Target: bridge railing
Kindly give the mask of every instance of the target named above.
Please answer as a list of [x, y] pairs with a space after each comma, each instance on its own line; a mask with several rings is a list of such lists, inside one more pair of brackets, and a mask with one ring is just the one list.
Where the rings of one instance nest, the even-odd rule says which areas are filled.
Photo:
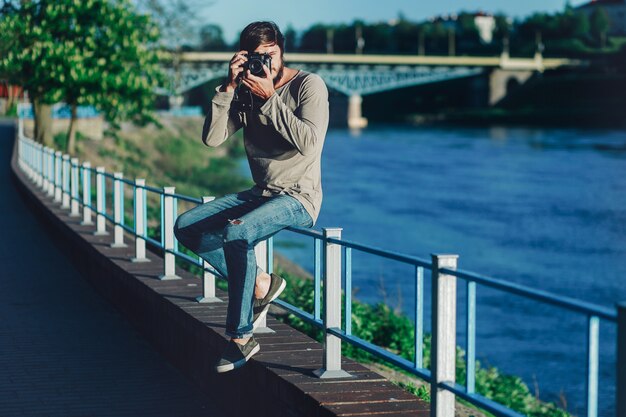
[[[497, 416], [520, 416], [520, 414], [477, 393], [475, 387], [476, 284], [553, 306], [587, 317], [587, 417], [598, 416], [599, 332], [600, 319], [618, 327], [616, 411], [618, 416], [626, 415], [626, 304], [620, 304], [617, 309], [607, 308], [501, 280], [457, 269], [457, 255], [432, 255], [429, 260], [341, 239], [341, 228], [325, 228], [321, 231], [291, 227], [286, 231], [313, 238], [314, 272], [313, 313], [278, 299], [276, 304], [324, 332], [323, 368], [315, 373], [321, 378], [336, 378], [350, 376], [341, 367], [341, 343], [346, 342], [428, 382], [431, 388], [431, 416], [454, 417], [455, 395]], [[89, 162], [81, 163], [76, 159], [35, 142], [24, 135], [23, 120], [19, 118], [18, 137], [19, 167], [45, 194], [70, 212], [71, 216], [82, 217], [82, 224], [95, 226], [95, 234], [108, 235], [107, 224], [113, 227], [111, 247], [125, 247], [125, 232], [135, 238], [133, 262], [149, 262], [146, 253], [146, 243], [163, 253], [163, 273], [159, 279], [180, 279], [176, 274], [176, 258], [200, 268], [203, 280], [202, 293], [196, 300], [201, 303], [220, 302], [215, 292], [215, 277], [224, 278], [206, 262], [179, 249], [173, 231], [179, 203], [204, 204], [214, 197], [195, 198], [175, 193], [175, 187], [148, 187], [144, 179], [126, 180], [121, 172], [107, 173], [103, 167], [92, 168]], [[413, 280], [415, 292], [414, 331], [415, 341], [412, 361], [352, 334], [352, 251], [363, 253], [411, 266], [413, 272], [409, 278]], [[457, 278], [465, 281], [466, 377], [463, 385], [456, 383], [456, 304]], [[424, 363], [424, 289], [425, 271], [429, 274], [432, 285], [431, 304], [431, 365], [429, 370]], [[269, 272], [273, 272], [273, 239], [269, 238], [255, 248], [259, 266]], [[132, 187], [132, 211], [125, 208], [125, 186]], [[148, 218], [150, 200], [158, 202], [158, 219]], [[148, 232], [149, 220], [154, 227], [152, 233]], [[107, 198], [112, 201], [111, 208], [107, 207]], [[269, 331], [262, 322], [262, 331]]]

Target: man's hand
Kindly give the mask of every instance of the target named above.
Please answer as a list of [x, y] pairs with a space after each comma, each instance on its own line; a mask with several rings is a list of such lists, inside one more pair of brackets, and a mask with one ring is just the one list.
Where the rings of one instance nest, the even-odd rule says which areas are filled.
[[269, 68], [264, 65], [263, 68], [265, 73], [265, 77], [258, 77], [251, 74], [249, 70], [246, 71], [244, 76], [242, 80], [243, 84], [249, 88], [252, 93], [264, 100], [268, 99], [275, 93], [274, 84], [271, 76], [271, 72]]
[[229, 64], [229, 70], [227, 82], [223, 85], [220, 90], [228, 92], [234, 91], [237, 86], [238, 82], [238, 78], [243, 71], [244, 71], [242, 66], [247, 60], [247, 51], [242, 50], [236, 53], [231, 60]]

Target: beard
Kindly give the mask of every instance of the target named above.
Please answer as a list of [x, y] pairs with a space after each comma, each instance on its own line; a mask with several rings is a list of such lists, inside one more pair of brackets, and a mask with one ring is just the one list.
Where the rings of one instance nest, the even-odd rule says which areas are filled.
[[273, 79], [273, 84], [275, 85], [279, 82], [283, 75], [285, 66], [283, 61], [278, 71], [277, 70], [277, 74]]

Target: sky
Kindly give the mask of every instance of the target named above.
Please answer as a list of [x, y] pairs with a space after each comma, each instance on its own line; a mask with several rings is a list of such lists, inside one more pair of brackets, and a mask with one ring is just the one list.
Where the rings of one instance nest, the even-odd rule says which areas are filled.
[[[315, 23], [349, 23], [356, 19], [361, 19], [368, 22], [385, 21], [397, 18], [400, 12], [409, 20], [421, 21], [433, 16], [454, 13], [464, 10], [469, 11], [482, 11], [491, 13], [502, 12], [512, 17], [524, 17], [535, 12], [553, 12], [563, 10], [566, 0], [401, 0], [312, 0], [308, 1], [296, 0], [206, 0], [195, 4], [206, 4], [197, 11], [202, 23], [212, 23], [220, 25], [224, 31], [225, 40], [230, 43], [236, 40], [240, 31], [249, 23], [256, 20], [274, 20], [284, 32], [289, 24], [299, 31], [303, 30]], [[588, 2], [585, 0], [570, 0], [574, 6]]]

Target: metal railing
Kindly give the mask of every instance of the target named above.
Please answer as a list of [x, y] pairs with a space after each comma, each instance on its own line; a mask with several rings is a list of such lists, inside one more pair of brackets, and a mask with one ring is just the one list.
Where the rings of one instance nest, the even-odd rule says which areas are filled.
[[[434, 255], [428, 260], [341, 239], [342, 228], [325, 228], [321, 231], [294, 227], [285, 230], [313, 239], [314, 269], [314, 296], [312, 313], [278, 299], [275, 303], [306, 322], [324, 331], [323, 367], [315, 373], [321, 378], [337, 378], [350, 376], [341, 367], [341, 343], [346, 342], [429, 382], [431, 389], [431, 416], [453, 417], [456, 396], [497, 416], [520, 416], [520, 414], [477, 393], [475, 389], [476, 291], [477, 284], [587, 316], [587, 417], [598, 416], [599, 330], [600, 319], [617, 326], [617, 384], [616, 407], [618, 417], [626, 416], [626, 303], [611, 309], [501, 280], [457, 269], [457, 255]], [[175, 193], [175, 187], [158, 188], [147, 186], [144, 179], [127, 180], [121, 172], [107, 173], [103, 167], [92, 168], [88, 161], [80, 164], [78, 160], [24, 137], [23, 120], [19, 118], [18, 135], [19, 166], [34, 183], [48, 196], [78, 217], [82, 206], [82, 225], [94, 225], [93, 218], [95, 213], [95, 234], [108, 235], [107, 222], [114, 228], [111, 247], [125, 247], [124, 231], [135, 238], [135, 262], [149, 262], [146, 253], [146, 243], [163, 252], [163, 273], [159, 279], [181, 279], [176, 274], [176, 257], [202, 270], [202, 293], [196, 300], [201, 303], [221, 302], [216, 296], [215, 278], [221, 275], [205, 261], [180, 251], [173, 232], [179, 200], [202, 205], [214, 197], [195, 198]], [[352, 254], [353, 250], [408, 265], [413, 268], [415, 284], [415, 348], [413, 362], [352, 334]], [[466, 281], [466, 311], [464, 324], [466, 333], [466, 379], [463, 386], [456, 382], [456, 302], [457, 278]], [[430, 271], [432, 287], [431, 303], [431, 368], [424, 367], [424, 270]], [[148, 235], [147, 193], [158, 195], [160, 200], [160, 241]], [[259, 266], [268, 272], [273, 272], [273, 238], [256, 245], [255, 250]], [[133, 188], [132, 228], [125, 222], [124, 193], [125, 184]], [[112, 213], [107, 210], [106, 189], [112, 190]], [[92, 201], [92, 181], [95, 177], [96, 205]], [[263, 322], [260, 331], [270, 331]], [[324, 309], [321, 303], [323, 285]], [[344, 314], [342, 327], [342, 306]]]

